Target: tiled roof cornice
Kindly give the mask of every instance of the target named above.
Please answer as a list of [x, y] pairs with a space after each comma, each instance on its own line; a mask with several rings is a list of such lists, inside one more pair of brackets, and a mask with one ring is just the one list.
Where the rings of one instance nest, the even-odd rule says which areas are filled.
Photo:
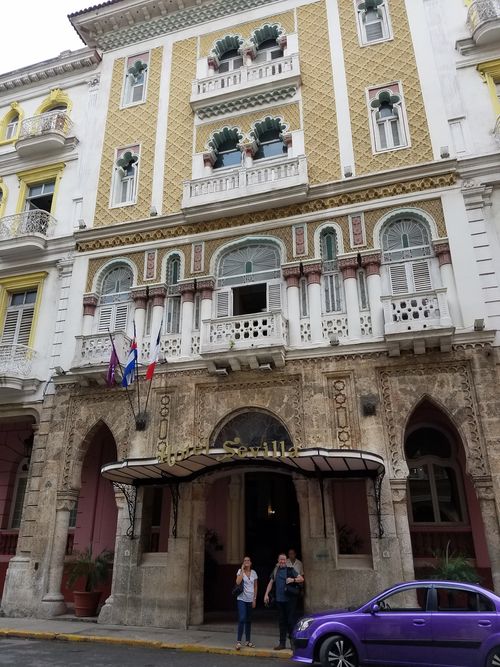
[[84, 42], [91, 47], [98, 47], [104, 51], [139, 42], [226, 16], [277, 2], [276, 0], [175, 0], [172, 4], [164, 0], [122, 0], [118, 2], [112, 1], [68, 16], [69, 20]]
[[96, 50], [88, 48], [84, 48], [76, 51], [67, 51], [63, 52], [57, 57], [0, 75], [0, 93], [3, 93], [27, 86], [50, 82], [50, 80], [64, 75], [69, 76], [81, 72], [94, 69], [99, 63], [101, 59], [99, 54]]

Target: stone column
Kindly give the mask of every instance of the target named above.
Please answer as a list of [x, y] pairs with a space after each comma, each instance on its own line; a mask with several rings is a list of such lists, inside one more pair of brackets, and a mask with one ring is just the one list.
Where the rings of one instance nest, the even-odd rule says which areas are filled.
[[293, 266], [286, 266], [282, 268], [284, 279], [285, 277], [287, 288], [288, 326], [289, 344], [292, 347], [298, 347], [301, 343], [300, 318], [300, 295], [299, 291], [300, 269], [299, 265]]
[[193, 325], [194, 299], [195, 287], [194, 282], [180, 283], [179, 284], [181, 295], [181, 357], [190, 357], [192, 353], [192, 331]]
[[408, 517], [407, 498], [407, 479], [391, 479], [390, 482], [394, 512], [396, 534], [398, 539], [403, 577], [403, 581], [409, 581], [415, 578], [411, 540]]
[[99, 298], [97, 294], [92, 293], [84, 295], [83, 300], [83, 314], [82, 331], [82, 335], [87, 336], [91, 334], [93, 329], [95, 313]]
[[136, 329], [136, 338], [139, 351], [142, 351], [142, 345], [145, 333], [146, 310], [147, 300], [147, 288], [135, 288], [131, 290], [131, 296], [134, 302], [134, 309], [133, 320], [135, 321]]
[[203, 324], [212, 319], [212, 313], [213, 291], [215, 287], [215, 280], [211, 277], [206, 277], [197, 280], [197, 288], [201, 295], [200, 304], [200, 347], [202, 347], [204, 343], [208, 343], [208, 333], [206, 330], [209, 324]]
[[500, 594], [500, 537], [499, 532], [500, 518], [497, 511], [495, 500], [495, 496], [491, 477], [474, 477], [473, 481], [475, 489], [479, 502], [484, 528], [491, 568], [493, 582], [496, 593]]
[[235, 473], [231, 475], [228, 493], [228, 537], [228, 547], [227, 558], [228, 562], [237, 565], [241, 563], [243, 557], [245, 528], [245, 498], [244, 473]]
[[463, 322], [457, 292], [453, 267], [451, 257], [450, 248], [448, 242], [440, 242], [434, 244], [434, 252], [438, 258], [442, 284], [447, 290], [446, 296], [453, 325], [456, 327], [463, 327]]
[[151, 301], [152, 312], [151, 316], [150, 333], [150, 347], [155, 345], [158, 334], [164, 315], [166, 291], [166, 287], [162, 285], [163, 286], [149, 287], [149, 298]]
[[360, 316], [359, 301], [357, 285], [357, 275], [358, 263], [356, 257], [350, 257], [339, 260], [338, 264], [343, 277], [347, 317], [348, 323], [349, 339], [354, 340], [361, 338], [361, 331]]
[[206, 508], [207, 484], [205, 480], [199, 479], [191, 482], [191, 501], [190, 505], [191, 513], [191, 537], [190, 572], [190, 598], [188, 624], [197, 625], [203, 623], [204, 611], [204, 596], [203, 594], [206, 520]]
[[75, 505], [78, 498], [78, 492], [72, 490], [70, 491], [57, 491], [55, 524], [53, 536], [48, 578], [48, 590], [42, 599], [41, 612], [44, 617], [50, 617], [62, 614], [66, 611], [66, 606], [61, 588], [67, 542], [70, 514]]
[[303, 265], [303, 272], [307, 279], [309, 310], [311, 344], [323, 344], [322, 320], [321, 291], [321, 262], [316, 262]]
[[371, 320], [372, 328], [372, 333], [374, 337], [384, 337], [384, 324], [383, 307], [381, 299], [382, 291], [380, 271], [381, 259], [381, 253], [374, 253], [362, 256], [362, 266], [365, 270]]

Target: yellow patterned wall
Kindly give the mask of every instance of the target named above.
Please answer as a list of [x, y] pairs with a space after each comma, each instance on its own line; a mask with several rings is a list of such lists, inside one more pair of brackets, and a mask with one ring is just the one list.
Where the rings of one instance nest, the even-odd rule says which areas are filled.
[[236, 115], [226, 119], [201, 125], [197, 127], [196, 136], [196, 152], [202, 152], [207, 149], [207, 142], [213, 133], [227, 126], [240, 128], [244, 134], [248, 134], [253, 127], [254, 123], [268, 116], [275, 117], [282, 117], [284, 121], [288, 126], [288, 130], [292, 131], [300, 129], [300, 111], [298, 103], [293, 104], [274, 106], [265, 110], [257, 111], [253, 110], [249, 113]]
[[294, 18], [293, 11], [271, 16], [258, 20], [230, 27], [224, 30], [220, 30], [200, 37], [200, 42], [199, 49], [200, 57], [205, 57], [209, 55], [215, 42], [230, 34], [240, 35], [243, 39], [249, 39], [254, 30], [266, 24], [273, 24], [277, 23], [281, 25], [287, 34], [295, 31]]
[[[144, 281], [144, 252], [131, 253], [127, 251], [120, 256], [127, 258], [138, 267], [138, 285], [149, 284], [160, 281], [160, 271], [165, 255], [175, 250], [181, 251], [185, 257], [185, 268], [184, 277], [188, 278], [193, 276], [190, 271], [191, 261], [191, 243], [179, 245], [175, 247], [160, 247], [157, 260], [157, 272], [154, 281]], [[437, 199], [418, 201], [405, 204], [403, 208], [412, 207], [422, 209], [432, 216], [436, 223], [439, 237], [446, 237], [447, 233], [441, 201], [438, 197]], [[398, 211], [403, 207], [391, 205], [383, 208], [369, 209], [359, 208], [359, 212], [364, 211], [367, 243], [366, 249], [373, 247], [373, 231], [376, 224], [381, 218], [391, 211]], [[275, 229], [259, 231], [258, 236], [272, 236], [282, 240], [286, 248], [287, 257], [285, 261], [294, 261], [293, 254], [292, 225]], [[235, 239], [214, 239], [205, 242], [204, 263], [204, 273], [208, 274], [211, 257], [222, 246]], [[326, 220], [334, 221], [342, 229], [344, 252], [349, 252], [353, 250], [350, 245], [348, 219], [347, 215], [337, 216], [333, 215]], [[324, 224], [326, 219], [318, 220], [307, 224], [308, 246], [308, 254], [299, 259], [314, 258], [314, 233], [319, 226]], [[108, 262], [109, 258], [90, 259], [87, 280], [86, 291], [90, 293], [95, 275], [104, 264]], [[245, 230], [241, 230], [241, 237], [246, 236]], [[194, 235], [192, 241], [197, 240]], [[207, 230], [198, 229], [199, 232]]]
[[[94, 226], [102, 226], [149, 217], [151, 204], [154, 156], [162, 57], [162, 47], [152, 49], [149, 68], [146, 103], [120, 109], [124, 71], [124, 58], [117, 59], [114, 63], [103, 150], [98, 186]], [[137, 194], [137, 203], [129, 206], [113, 208], [109, 208], [111, 187], [116, 148], [137, 144], [141, 145]]]
[[172, 73], [170, 90], [165, 169], [164, 212], [171, 213], [179, 211], [182, 197], [182, 181], [191, 178], [193, 139], [193, 113], [190, 106], [191, 83], [196, 74], [196, 38], [193, 38], [174, 43], [172, 54], [171, 69]]
[[[343, 0], [339, 6], [343, 45], [351, 118], [352, 133], [357, 174], [374, 172], [431, 161], [433, 156], [421, 89], [404, 0], [393, 0], [389, 3], [394, 39], [363, 47], [359, 46], [354, 5], [351, 0]], [[411, 148], [375, 154], [372, 153], [365, 88], [401, 80], [409, 124]]]
[[312, 185], [338, 179], [340, 175], [340, 164], [332, 69], [329, 45], [328, 27], [325, 2], [321, 1], [310, 5], [299, 7], [297, 11], [300, 59], [302, 82], [303, 116], [305, 139], [305, 152], [307, 157], [309, 180]]

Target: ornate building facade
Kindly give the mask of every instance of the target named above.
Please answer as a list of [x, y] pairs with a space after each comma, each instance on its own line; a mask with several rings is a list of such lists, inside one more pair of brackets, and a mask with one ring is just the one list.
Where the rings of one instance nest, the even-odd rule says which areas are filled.
[[[489, 0], [259, 0], [143, 1], [132, 8], [123, 0], [115, 0], [69, 16], [86, 49], [1, 78], [0, 167], [2, 194], [0, 289], [0, 452], [0, 555], [3, 613], [51, 616], [63, 613], [70, 598], [63, 569], [75, 550], [114, 550], [113, 579], [98, 618], [104, 622], [181, 627], [203, 623], [213, 611], [229, 609], [235, 568], [249, 552], [261, 577], [268, 576], [278, 552], [293, 546], [301, 554], [306, 573], [305, 607], [313, 609], [356, 603], [384, 586], [425, 574], [445, 548], [467, 555], [487, 586], [500, 590], [500, 400], [497, 396], [500, 316], [499, 72], [500, 8]], [[135, 338], [140, 379], [128, 389], [105, 386], [113, 342], [123, 364]], [[153, 380], [145, 380], [146, 366], [158, 343], [160, 352]], [[51, 91], [37, 77], [42, 66], [56, 77]], [[62, 216], [50, 237], [55, 193]], [[28, 125], [21, 115], [24, 107], [35, 116]]]

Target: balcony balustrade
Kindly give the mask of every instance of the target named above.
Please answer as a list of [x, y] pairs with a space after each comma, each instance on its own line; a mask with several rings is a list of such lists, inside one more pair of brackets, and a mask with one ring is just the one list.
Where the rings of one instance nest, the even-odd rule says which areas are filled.
[[221, 74], [214, 74], [208, 77], [195, 80], [192, 85], [191, 106], [203, 118], [222, 113], [224, 109], [216, 110], [209, 107], [215, 103], [236, 99], [243, 95], [246, 97], [252, 93], [261, 94], [263, 89], [267, 88], [276, 90], [282, 86], [299, 85], [300, 81], [300, 69], [298, 52], [275, 60], [244, 66], [237, 70]]
[[500, 0], [473, 0], [468, 11], [467, 24], [471, 33], [472, 38], [477, 46], [498, 43], [500, 40]]
[[[111, 340], [108, 333], [95, 333], [95, 334], [76, 336], [76, 351], [72, 366], [76, 368], [95, 366], [109, 363], [111, 352]], [[114, 343], [118, 357], [123, 364], [126, 359], [130, 349], [130, 338], [122, 331], [112, 333]]]
[[30, 157], [42, 154], [53, 153], [63, 148], [70, 135], [73, 125], [67, 113], [63, 110], [45, 113], [23, 120], [21, 125], [19, 137], [16, 143], [16, 150], [21, 157]]
[[[188, 209], [192, 207], [202, 207], [208, 204], [214, 204], [222, 201], [262, 194], [268, 195], [274, 190], [297, 189], [297, 194], [300, 198], [307, 190], [308, 178], [306, 157], [302, 155], [294, 158], [282, 157], [255, 161], [251, 167], [241, 167], [234, 169], [215, 170], [213, 174], [209, 176], [184, 182], [183, 209]], [[287, 203], [291, 199], [287, 197], [283, 203]]]
[[4, 217], [0, 219], [0, 241], [4, 240], [13, 239], [26, 236], [37, 235], [44, 237], [46, 239], [53, 235], [56, 225], [56, 219], [47, 212], [43, 210], [31, 210], [17, 214]]
[[31, 377], [33, 362], [37, 355], [34, 349], [23, 345], [18, 345], [0, 344], [0, 375], [9, 376], [24, 379]]

